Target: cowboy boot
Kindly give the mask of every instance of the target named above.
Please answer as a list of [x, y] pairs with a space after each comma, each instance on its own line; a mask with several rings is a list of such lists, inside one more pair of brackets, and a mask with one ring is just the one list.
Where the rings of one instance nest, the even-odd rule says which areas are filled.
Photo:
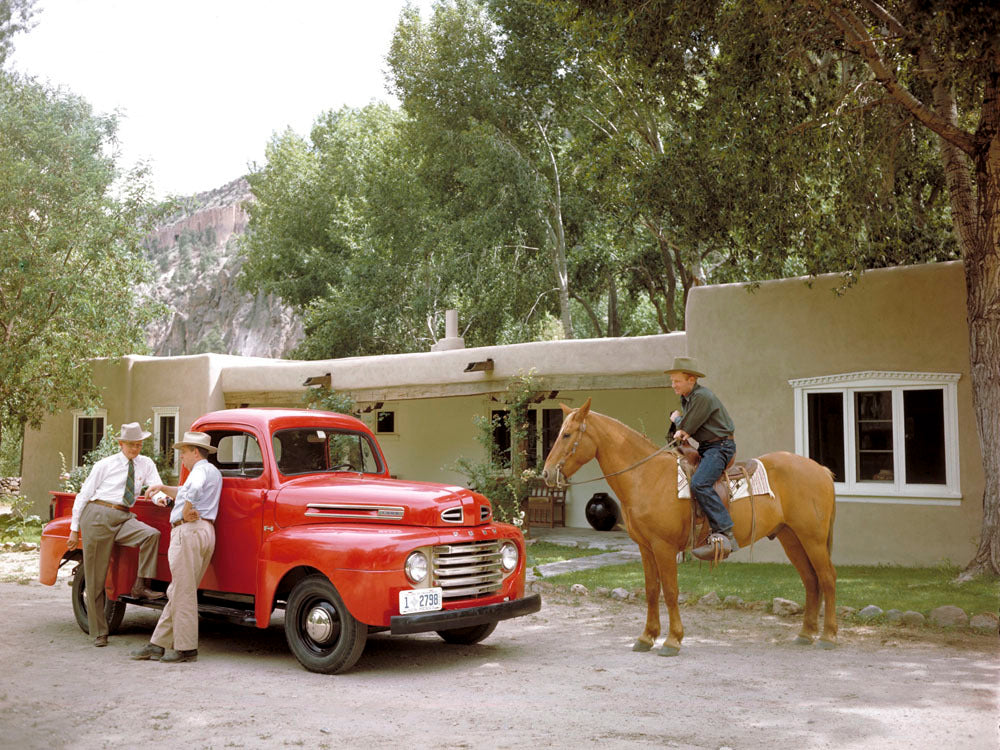
[[164, 597], [164, 593], [153, 590], [149, 587], [149, 578], [137, 577], [130, 594], [133, 598], [142, 599], [156, 599]]
[[709, 561], [720, 561], [725, 559], [733, 552], [737, 550], [739, 546], [731, 529], [725, 532], [711, 532], [705, 544], [692, 550], [692, 554], [700, 560]]

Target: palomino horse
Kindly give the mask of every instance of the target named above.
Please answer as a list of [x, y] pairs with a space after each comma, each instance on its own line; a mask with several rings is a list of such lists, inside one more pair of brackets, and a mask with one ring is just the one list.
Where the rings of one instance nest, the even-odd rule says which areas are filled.
[[[576, 411], [562, 404], [565, 417], [560, 433], [547, 458], [542, 476], [549, 485], [562, 482], [595, 457], [612, 490], [621, 501], [628, 534], [639, 544], [643, 563], [647, 609], [646, 627], [633, 646], [634, 651], [649, 651], [660, 634], [659, 595], [661, 587], [669, 615], [669, 632], [658, 654], [671, 657], [679, 653], [683, 631], [678, 605], [677, 556], [687, 545], [692, 524], [691, 500], [677, 498], [677, 457], [670, 452], [659, 452], [651, 441], [615, 419], [590, 411], [590, 399]], [[760, 456], [775, 497], [759, 496], [752, 505], [739, 500], [731, 504], [735, 534], [741, 548], [762, 537], [777, 537], [805, 585], [806, 599], [803, 626], [795, 642], [803, 645], [812, 644], [817, 633], [821, 591], [825, 608], [823, 633], [817, 645], [823, 648], [834, 648], [837, 635], [835, 600], [836, 574], [830, 556], [835, 508], [835, 496], [831, 471], [812, 460], [784, 451]]]

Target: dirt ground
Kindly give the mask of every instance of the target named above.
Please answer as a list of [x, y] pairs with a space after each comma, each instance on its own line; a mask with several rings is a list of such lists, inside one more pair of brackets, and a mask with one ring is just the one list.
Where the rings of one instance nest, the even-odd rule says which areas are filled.
[[326, 676], [305, 672], [287, 649], [278, 612], [265, 631], [202, 621], [198, 662], [176, 665], [129, 661], [127, 652], [146, 643], [159, 613], [129, 606], [121, 633], [111, 637], [109, 648], [95, 649], [73, 621], [67, 573], [53, 588], [37, 583], [37, 553], [0, 554], [0, 747], [7, 748], [385, 748], [673, 748], [706, 750], [757, 748], [924, 748], [997, 749], [1000, 712], [1000, 648], [996, 637], [897, 628], [849, 626], [841, 630], [841, 648], [831, 652], [791, 645], [799, 620], [750, 611], [717, 610], [696, 606], [682, 608], [686, 635], [680, 657], [669, 658], [629, 650], [643, 624], [644, 606], [547, 591], [540, 613], [501, 624], [491, 637], [478, 646], [448, 646], [435, 636], [372, 636], [359, 663], [346, 675]]

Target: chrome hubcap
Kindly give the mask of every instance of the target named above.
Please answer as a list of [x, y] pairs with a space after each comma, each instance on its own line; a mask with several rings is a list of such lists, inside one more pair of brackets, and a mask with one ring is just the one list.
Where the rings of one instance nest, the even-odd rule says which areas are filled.
[[314, 641], [318, 643], [325, 643], [330, 639], [334, 631], [334, 622], [329, 612], [323, 606], [316, 606], [309, 613], [306, 619], [306, 631], [309, 637]]

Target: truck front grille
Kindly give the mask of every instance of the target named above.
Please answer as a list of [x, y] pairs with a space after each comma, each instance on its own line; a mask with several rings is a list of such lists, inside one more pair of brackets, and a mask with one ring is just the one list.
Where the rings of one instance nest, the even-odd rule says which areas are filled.
[[500, 543], [496, 541], [484, 541], [437, 546], [433, 548], [433, 585], [443, 588], [443, 599], [472, 598], [486, 596], [500, 590], [502, 579], [500, 556]]

